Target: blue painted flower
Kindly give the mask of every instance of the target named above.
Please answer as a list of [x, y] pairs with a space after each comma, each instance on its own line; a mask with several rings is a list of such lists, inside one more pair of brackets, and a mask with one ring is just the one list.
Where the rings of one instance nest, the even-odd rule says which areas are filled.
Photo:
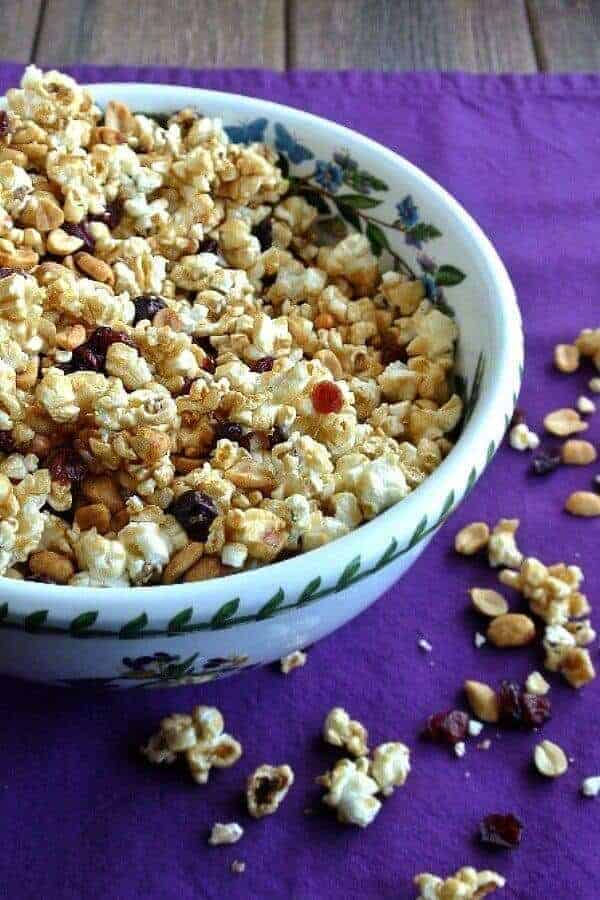
[[351, 158], [347, 151], [342, 151], [340, 152], [334, 152], [333, 157], [334, 161], [338, 164], [343, 171], [349, 171], [347, 172], [355, 171], [358, 167], [357, 162]]
[[398, 213], [399, 220], [405, 228], [409, 229], [415, 226], [419, 219], [419, 213], [411, 195], [406, 195], [402, 201], [396, 205]]
[[423, 271], [430, 274], [434, 274], [438, 267], [436, 263], [432, 257], [425, 253], [418, 254], [417, 260]]
[[439, 294], [439, 289], [436, 284], [434, 279], [428, 274], [424, 274], [426, 275], [421, 276], [421, 280], [424, 286], [426, 294], [427, 299], [433, 302], [438, 298]]
[[318, 160], [316, 163], [314, 178], [322, 187], [334, 193], [338, 190], [342, 183], [343, 179], [343, 174], [341, 168], [334, 163]]

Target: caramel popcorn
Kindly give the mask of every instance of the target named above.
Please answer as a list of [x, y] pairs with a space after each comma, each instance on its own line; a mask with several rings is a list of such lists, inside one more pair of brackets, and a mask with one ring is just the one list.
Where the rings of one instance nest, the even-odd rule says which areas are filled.
[[246, 792], [248, 811], [254, 818], [258, 818], [275, 813], [294, 782], [294, 773], [288, 764], [274, 766], [267, 764], [262, 764], [249, 777], [247, 781]]
[[416, 876], [414, 880], [415, 884], [419, 890], [418, 900], [479, 900], [505, 886], [505, 879], [497, 873], [488, 870], [478, 871], [471, 867], [463, 867], [452, 876], [444, 879], [429, 873], [423, 873]]
[[339, 760], [331, 771], [317, 779], [317, 783], [326, 788], [327, 792], [322, 799], [323, 803], [337, 810], [337, 819], [342, 823], [366, 827], [374, 820], [381, 808], [381, 801], [375, 796], [380, 790], [379, 784], [368, 774], [370, 765], [369, 760], [363, 756], [355, 761], [344, 759]]
[[340, 707], [335, 707], [328, 713], [323, 726], [323, 737], [326, 742], [337, 747], [343, 747], [356, 757], [361, 757], [368, 753], [368, 733], [366, 728], [359, 722], [351, 719], [346, 711]]
[[[231, 145], [220, 121], [186, 109], [171, 116], [165, 126], [115, 100], [102, 111], [71, 77], [29, 65], [18, 88], [7, 91], [7, 131], [0, 139], [0, 574], [86, 586], [148, 585], [214, 577], [268, 563], [334, 541], [403, 499], [439, 466], [449, 451], [464, 407], [452, 389], [457, 326], [426, 294], [422, 280], [382, 271], [365, 235], [341, 232], [336, 243], [322, 238], [319, 213], [282, 173], [276, 151], [265, 144]], [[576, 342], [580, 355], [596, 355], [596, 335], [585, 331]], [[208, 770], [189, 747], [199, 779]], [[159, 739], [147, 753], [163, 754]], [[57, 553], [65, 562], [37, 554]]]
[[190, 715], [177, 713], [170, 715], [161, 721], [159, 730], [140, 751], [152, 764], [173, 763], [178, 755], [185, 757], [192, 779], [199, 784], [204, 784], [208, 781], [210, 770], [213, 766], [221, 768], [233, 765], [242, 756], [242, 747], [232, 736], [224, 732], [224, 720], [219, 710], [213, 707], [196, 706]]

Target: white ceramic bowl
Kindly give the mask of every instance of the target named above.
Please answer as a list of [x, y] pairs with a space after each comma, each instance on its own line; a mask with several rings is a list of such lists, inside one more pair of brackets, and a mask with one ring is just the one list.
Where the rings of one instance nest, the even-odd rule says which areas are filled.
[[[458, 443], [443, 464], [413, 494], [372, 521], [330, 545], [266, 567], [207, 582], [167, 586], [103, 589], [82, 589], [0, 579], [0, 668], [2, 673], [63, 684], [86, 683], [115, 686], [164, 685], [206, 681], [248, 666], [266, 663], [321, 638], [357, 615], [403, 575], [425, 548], [431, 536], [479, 478], [502, 439], [519, 391], [523, 360], [523, 342], [520, 317], [512, 284], [495, 250], [475, 222], [447, 192], [411, 163], [380, 145], [339, 125], [291, 108], [251, 98], [184, 87], [136, 84], [105, 84], [90, 87], [100, 106], [117, 97], [136, 111], [165, 114], [189, 105], [223, 119], [235, 140], [262, 139], [275, 144], [290, 164], [290, 172], [303, 178], [318, 170], [313, 185], [329, 190], [329, 204], [343, 195], [359, 196], [340, 210], [350, 220], [358, 217], [377, 246], [386, 241], [419, 275], [418, 250], [406, 242], [406, 231], [414, 217], [410, 198], [420, 212], [419, 224], [433, 225], [439, 235], [426, 243], [426, 250], [438, 263], [437, 282], [461, 282], [447, 288], [445, 300], [454, 311], [460, 330], [458, 368], [466, 387], [468, 417]], [[391, 226], [379, 227], [369, 219], [373, 216]]]

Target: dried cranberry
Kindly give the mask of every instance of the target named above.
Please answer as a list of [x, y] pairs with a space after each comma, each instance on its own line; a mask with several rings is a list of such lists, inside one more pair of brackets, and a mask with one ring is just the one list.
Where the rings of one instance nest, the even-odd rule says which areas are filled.
[[272, 218], [266, 218], [252, 229], [252, 233], [259, 241], [260, 247], [263, 252], [267, 250], [271, 247], [273, 242], [272, 225]]
[[559, 451], [554, 449], [542, 449], [534, 456], [531, 466], [532, 473], [536, 475], [546, 475], [555, 470], [561, 465], [561, 455]]
[[167, 304], [163, 298], [154, 294], [149, 293], [140, 295], [133, 300], [135, 311], [133, 322], [134, 325], [141, 320], [147, 320], [151, 321], [157, 312], [165, 308]]
[[211, 374], [214, 374], [216, 367], [216, 363], [215, 359], [207, 355], [202, 361], [201, 365], [203, 370]]
[[481, 842], [488, 845], [510, 849], [516, 848], [521, 842], [523, 827], [521, 822], [515, 815], [510, 814], [491, 814], [485, 817], [481, 822], [479, 826], [479, 834]]
[[8, 277], [12, 275], [20, 272], [21, 270], [13, 268], [7, 267], [0, 267], [0, 279]]
[[116, 228], [122, 217], [123, 210], [122, 201], [116, 200], [107, 204], [105, 209], [102, 213], [89, 215], [87, 221], [98, 222], [105, 224], [110, 229]]
[[8, 115], [6, 110], [0, 110], [0, 137], [3, 137], [7, 135], [9, 131], [9, 122]]
[[66, 233], [82, 240], [83, 241], [85, 250], [90, 253], [93, 253], [95, 248], [95, 242], [92, 236], [83, 222], [77, 223], [69, 223], [65, 222], [61, 227]]
[[201, 542], [205, 541], [208, 536], [210, 526], [217, 515], [217, 510], [213, 501], [209, 496], [200, 491], [188, 491], [175, 499], [167, 509], [172, 514], [187, 532], [190, 537]]
[[200, 336], [194, 335], [192, 338], [193, 343], [202, 348], [207, 355], [212, 357], [216, 357], [218, 353], [217, 349], [212, 345], [211, 341], [209, 336]]
[[539, 727], [545, 723], [551, 716], [551, 704], [550, 699], [544, 696], [523, 692], [521, 698], [523, 724], [531, 728]]
[[84, 461], [74, 449], [66, 447], [62, 447], [54, 451], [48, 463], [48, 466], [52, 479], [62, 484], [66, 484], [70, 482], [78, 482], [84, 479], [87, 472], [87, 467]]
[[135, 342], [130, 338], [126, 332], [112, 329], [107, 326], [100, 326], [93, 331], [89, 338], [88, 343], [93, 349], [105, 354], [109, 346], [117, 342], [127, 344], [128, 346], [135, 347]]
[[406, 362], [408, 357], [406, 347], [399, 345], [397, 336], [392, 333], [386, 332], [382, 335], [380, 353], [381, 351], [381, 360], [384, 365], [399, 361]]
[[261, 279], [263, 288], [266, 289], [273, 285], [277, 278], [277, 274], [275, 273], [268, 274], [264, 273]]
[[499, 709], [500, 721], [504, 726], [515, 728], [521, 726], [523, 719], [523, 710], [521, 701], [522, 689], [519, 683], [513, 681], [503, 680], [497, 695]]
[[286, 441], [288, 437], [280, 426], [275, 425], [271, 431], [268, 436], [269, 438], [270, 449], [271, 449], [278, 444]]
[[183, 376], [183, 384], [180, 393], [182, 395], [190, 393], [191, 388], [193, 384], [197, 379], [188, 377], [189, 376]]
[[469, 718], [467, 714], [459, 710], [448, 710], [433, 715], [428, 718], [424, 732], [424, 736], [435, 742], [453, 744], [463, 741], [467, 734]]
[[271, 371], [273, 367], [274, 361], [273, 357], [269, 356], [265, 356], [248, 364], [252, 372], [261, 373]]
[[71, 360], [59, 366], [64, 372], [73, 372], [81, 370], [86, 370], [99, 371], [103, 368], [105, 361], [105, 354], [95, 349], [86, 342], [73, 350]]
[[6, 453], [8, 454], [13, 452], [15, 448], [15, 444], [13, 436], [12, 431], [8, 430], [0, 430], [0, 452]]
[[331, 381], [320, 381], [312, 389], [311, 397], [313, 406], [316, 412], [322, 414], [336, 413], [341, 410], [343, 403], [343, 395], [338, 385]]
[[219, 250], [219, 246], [217, 241], [213, 238], [206, 238], [198, 245], [198, 253], [207, 253], [218, 254]]
[[214, 428], [214, 438], [215, 442], [222, 439], [227, 439], [233, 442], [239, 443], [243, 435], [242, 427], [236, 422], [218, 422]]

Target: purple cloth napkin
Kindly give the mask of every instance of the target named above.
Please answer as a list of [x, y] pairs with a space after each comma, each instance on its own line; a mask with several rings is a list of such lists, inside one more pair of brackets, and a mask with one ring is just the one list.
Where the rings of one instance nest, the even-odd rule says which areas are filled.
[[[195, 898], [412, 898], [411, 877], [424, 869], [446, 875], [466, 863], [504, 873], [508, 885], [498, 898], [592, 900], [600, 895], [600, 800], [583, 799], [578, 790], [582, 777], [600, 773], [600, 700], [597, 682], [579, 693], [553, 679], [553, 717], [542, 733], [562, 745], [573, 761], [566, 776], [551, 783], [532, 772], [531, 754], [538, 735], [484, 730], [492, 745], [486, 753], [471, 739], [464, 759], [418, 738], [427, 715], [460, 702], [460, 684], [466, 676], [494, 683], [505, 677], [522, 679], [542, 662], [536, 650], [506, 651], [473, 647], [474, 632], [485, 625], [467, 610], [469, 586], [496, 586], [496, 576], [481, 563], [455, 557], [451, 549], [455, 530], [474, 519], [521, 518], [521, 548], [547, 562], [565, 561], [583, 566], [591, 601], [599, 599], [599, 521], [574, 519], [560, 510], [569, 491], [591, 485], [592, 468], [560, 470], [543, 479], [528, 475], [528, 457], [503, 447], [483, 479], [407, 576], [364, 615], [310, 650], [307, 666], [285, 678], [273, 667], [214, 684], [171, 692], [138, 690], [118, 695], [61, 690], [5, 681], [1, 695], [0, 796], [2, 895], [11, 898]], [[560, 377], [551, 364], [554, 343], [572, 340], [581, 327], [598, 326], [600, 78], [593, 76], [469, 76], [461, 74], [290, 73], [82, 67], [69, 69], [83, 81], [137, 80], [195, 85], [272, 99], [328, 117], [377, 139], [426, 169], [461, 201], [492, 238], [514, 279], [527, 330], [527, 365], [521, 404], [531, 425], [539, 429], [547, 410], [573, 404], [593, 372]], [[321, 805], [314, 781], [337, 757], [318, 737], [325, 713], [339, 703], [368, 726], [373, 743], [402, 739], [413, 748], [413, 772], [366, 831], [341, 826]], [[180, 770], [151, 768], [138, 759], [135, 749], [167, 712], [188, 709], [197, 702], [216, 704], [245, 749], [242, 761], [198, 788]], [[278, 814], [254, 822], [243, 812], [242, 791], [246, 774], [263, 761], [292, 764], [297, 780]], [[519, 850], [494, 852], [479, 847], [474, 836], [482, 815], [510, 810], [523, 818], [525, 835]], [[235, 847], [208, 848], [207, 835], [212, 822], [241, 821], [247, 832]], [[0, 65], [0, 91], [18, 82], [21, 65]], [[243, 876], [230, 873], [234, 858], [247, 862]], [[592, 440], [600, 438], [599, 413], [588, 431]], [[428, 655], [416, 645], [422, 635], [434, 646]]]

